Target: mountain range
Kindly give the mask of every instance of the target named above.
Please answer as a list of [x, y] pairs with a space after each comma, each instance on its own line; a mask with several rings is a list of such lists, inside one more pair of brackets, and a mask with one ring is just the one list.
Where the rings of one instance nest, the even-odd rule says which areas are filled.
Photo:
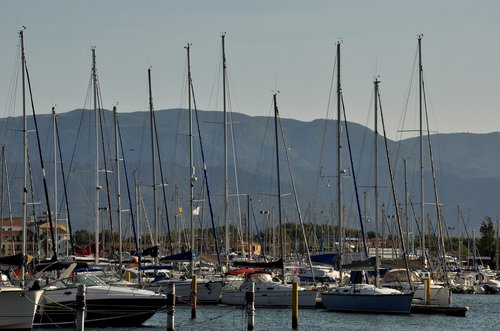
[[[337, 121], [320, 119], [308, 122], [281, 118], [276, 148], [274, 117], [256, 117], [230, 112], [227, 117], [227, 163], [224, 156], [224, 117], [221, 111], [193, 111], [193, 161], [196, 180], [194, 186], [196, 205], [207, 206], [207, 177], [216, 224], [223, 222], [224, 173], [227, 172], [231, 223], [237, 224], [238, 215], [247, 213], [246, 196], [250, 197], [256, 228], [267, 226], [264, 209], [277, 218], [276, 149], [279, 154], [284, 217], [288, 221], [297, 221], [295, 191], [304, 222], [337, 224]], [[435, 228], [436, 224], [435, 196], [430, 150], [432, 154], [438, 199], [449, 235], [457, 235], [458, 227], [478, 230], [485, 216], [499, 218], [500, 174], [498, 167], [500, 160], [500, 132], [485, 134], [462, 133], [436, 134], [423, 138], [424, 209]], [[61, 164], [64, 168], [72, 224], [74, 229], [94, 229], [96, 180], [95, 150], [99, 147], [99, 181], [101, 210], [111, 200], [111, 210], [116, 211], [116, 163], [112, 112], [104, 109], [99, 121], [102, 128], [96, 145], [95, 111], [78, 109], [57, 116], [61, 154], [55, 163], [53, 119], [51, 115], [37, 115], [37, 125], [51, 205], [54, 211], [54, 188], [57, 181], [57, 210], [64, 210]], [[180, 209], [189, 210], [189, 112], [183, 108], [154, 111], [158, 147], [154, 147], [156, 180], [155, 187], [160, 201], [165, 188], [170, 223], [188, 217], [186, 211], [181, 218]], [[388, 167], [390, 161], [396, 194], [402, 217], [406, 210], [413, 225], [420, 216], [420, 139], [416, 137], [396, 141], [386, 140], [379, 134], [377, 140], [379, 201], [389, 228], [395, 212]], [[348, 122], [343, 128], [341, 144], [343, 204], [348, 227], [359, 227], [358, 205], [354, 188], [356, 181], [361, 219], [367, 222], [374, 218], [375, 152], [374, 131], [359, 124]], [[135, 209], [136, 200], [142, 200], [150, 224], [153, 189], [151, 133], [151, 117], [149, 112], [117, 113], [123, 151], [120, 164], [122, 209]], [[4, 147], [7, 170], [3, 164], [3, 218], [7, 215], [6, 182], [8, 177], [13, 213], [20, 216], [22, 196], [22, 117], [0, 118], [1, 142]], [[42, 215], [47, 209], [33, 116], [28, 117], [29, 182], [28, 196], [37, 215]], [[158, 203], [160, 217], [166, 219], [162, 201]], [[133, 203], [129, 205], [125, 169], [127, 173], [130, 195]], [[163, 176], [163, 187], [158, 158], [158, 149]], [[200, 140], [203, 146], [204, 167], [201, 156]], [[140, 192], [141, 199], [136, 199], [136, 192]], [[405, 186], [408, 199], [405, 203]]]

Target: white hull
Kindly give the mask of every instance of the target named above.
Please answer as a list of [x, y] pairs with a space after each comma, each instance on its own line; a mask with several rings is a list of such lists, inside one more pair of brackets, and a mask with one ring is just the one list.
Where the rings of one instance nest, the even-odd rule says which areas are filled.
[[36, 311], [37, 305], [43, 292], [42, 290], [34, 291], [25, 291], [21, 289], [5, 288], [0, 288], [0, 329], [32, 329], [34, 316]]
[[[435, 284], [431, 284], [430, 293], [430, 305], [435, 305], [441, 307], [450, 307], [452, 300], [452, 294], [450, 288], [445, 286]], [[414, 303], [422, 304], [426, 304], [425, 289], [423, 284], [419, 284], [415, 289], [414, 296]]]
[[[199, 279], [197, 282], [197, 302], [202, 303], [218, 303], [221, 297], [223, 284], [222, 280], [209, 280]], [[146, 285], [145, 289], [166, 294], [167, 288], [167, 284], [171, 282], [175, 283], [176, 300], [180, 303], [190, 303], [191, 293], [191, 280], [168, 280], [160, 282], [154, 283]]]
[[[271, 284], [262, 283], [255, 285], [255, 306], [272, 307], [277, 307], [290, 306], [292, 302], [292, 286], [288, 285], [278, 284], [271, 283]], [[228, 289], [223, 291], [221, 299], [221, 303], [229, 305], [246, 305], [246, 286], [239, 289]], [[308, 307], [313, 308], [316, 304], [317, 291], [313, 290], [299, 290], [298, 295], [299, 307]]]
[[[154, 292], [135, 288], [102, 285], [95, 285], [86, 288], [86, 326], [90, 326], [94, 327], [98, 326], [105, 327], [113, 326], [117, 327], [134, 326], [139, 326], [153, 315], [167, 303], [166, 296]], [[40, 301], [40, 307], [37, 312], [34, 325], [41, 326], [73, 327], [75, 322], [75, 306], [77, 290], [76, 286], [67, 288], [46, 289]]]

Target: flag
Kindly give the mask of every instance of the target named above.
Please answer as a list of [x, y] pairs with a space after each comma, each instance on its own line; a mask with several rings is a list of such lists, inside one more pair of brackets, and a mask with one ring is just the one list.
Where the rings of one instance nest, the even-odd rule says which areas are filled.
[[192, 212], [193, 215], [195, 216], [199, 215], [200, 209], [199, 205], [198, 207], [195, 208]]

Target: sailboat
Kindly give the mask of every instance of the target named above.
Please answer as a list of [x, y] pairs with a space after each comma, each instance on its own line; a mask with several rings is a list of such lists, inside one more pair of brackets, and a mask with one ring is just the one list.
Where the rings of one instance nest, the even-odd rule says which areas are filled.
[[[191, 250], [189, 251], [162, 257], [158, 261], [163, 263], [176, 262], [190, 262], [190, 276], [194, 276], [195, 266], [195, 261], [193, 252], [196, 246], [195, 237], [194, 217], [196, 212], [194, 206], [194, 185], [196, 178], [194, 173], [193, 154], [193, 128], [192, 105], [191, 101], [192, 93], [192, 87], [190, 57], [190, 48], [191, 44], [188, 43], [186, 47], [187, 52], [188, 72], [188, 87], [189, 135], [190, 175], [188, 182], [190, 186], [189, 195], [190, 223], [191, 233], [190, 238]], [[174, 273], [164, 273], [156, 272], [155, 278], [150, 282], [143, 283], [144, 288], [157, 292], [166, 293], [169, 283], [175, 283], [177, 301], [181, 303], [190, 303], [192, 295], [192, 289], [191, 280]], [[218, 303], [220, 298], [223, 285], [223, 280], [219, 277], [218, 279], [202, 278], [197, 279], [197, 301], [201, 303]], [[166, 269], [172, 266], [166, 266], [158, 265], [151, 268]], [[148, 89], [151, 91], [151, 84]], [[146, 266], [141, 271], [149, 267]]]
[[[438, 198], [436, 178], [429, 131], [428, 118], [427, 121], [427, 134], [429, 141], [429, 152], [436, 210], [439, 233], [440, 255], [438, 259], [441, 263], [442, 272], [445, 282], [443, 285], [434, 283], [429, 272], [425, 272], [423, 279], [425, 284], [420, 283], [413, 287], [410, 285], [411, 291], [414, 291], [414, 303], [412, 308], [412, 312], [426, 312], [430, 310], [441, 312], [450, 315], [464, 316], [468, 310], [468, 307], [452, 305], [452, 293], [447, 272], [446, 273], [443, 221]], [[424, 114], [424, 107], [426, 118], [425, 93], [423, 77], [422, 54], [422, 46], [421, 48], [422, 35], [418, 35], [418, 60], [419, 82], [419, 120], [420, 124], [419, 133], [420, 189], [420, 215], [422, 224], [421, 229], [422, 233], [421, 240], [423, 260], [428, 261], [425, 239], [425, 215], [424, 208], [425, 204], [424, 195], [424, 167], [423, 160]]]
[[[278, 200], [278, 207], [280, 234], [280, 260], [275, 261], [279, 263], [273, 263], [273, 267], [281, 268], [281, 282], [274, 281], [270, 272], [253, 270], [245, 270], [245, 277], [242, 283], [237, 287], [228, 287], [224, 289], [221, 300], [221, 303], [232, 305], [243, 305], [246, 301], [246, 293], [250, 288], [251, 284], [255, 282], [255, 305], [269, 307], [290, 306], [292, 298], [292, 284], [285, 284], [284, 254], [283, 231], [281, 222], [282, 218], [281, 186], [280, 182], [278, 138], [278, 127], [279, 115], [276, 98], [276, 93], [273, 97], [275, 124], [276, 152], [277, 170]], [[304, 287], [299, 287], [298, 292], [298, 303], [300, 307], [307, 307], [311, 308], [316, 306], [317, 291], [305, 289]], [[260, 267], [267, 267], [270, 265], [261, 263]], [[260, 266], [254, 262], [247, 265]], [[238, 264], [243, 265], [243, 263]]]
[[[376, 279], [375, 284], [371, 284], [363, 283], [363, 273], [360, 271], [354, 271], [354, 276], [350, 285], [342, 286], [321, 293], [322, 305], [329, 310], [336, 311], [362, 313], [378, 313], [401, 314], [410, 314], [413, 293], [405, 294], [395, 289], [379, 287]], [[342, 113], [341, 110], [341, 99], [340, 68], [340, 41], [337, 45], [337, 97], [338, 153], [338, 203], [339, 227], [342, 228], [342, 192], [341, 173], [342, 169], [341, 164], [341, 136], [340, 138]], [[340, 244], [339, 261], [341, 276], [342, 274], [342, 231], [340, 231]], [[377, 103], [378, 79], [375, 82], [375, 113], [377, 113]], [[375, 257], [375, 266], [376, 274], [378, 274], [378, 250]], [[377, 124], [375, 130], [375, 146], [377, 143]], [[375, 167], [375, 181], [377, 178], [377, 167]], [[377, 157], [375, 152], [375, 164], [377, 164]], [[375, 189], [375, 200], [377, 200], [377, 192]], [[377, 123], [377, 117], [375, 115], [375, 122]], [[377, 228], [377, 216], [375, 222]], [[364, 253], [367, 255], [366, 248]], [[376, 245], [378, 249], [378, 242]]]
[[26, 103], [25, 97], [26, 93], [26, 86], [25, 74], [27, 73], [24, 46], [24, 29], [19, 32], [21, 49], [22, 94], [23, 119], [24, 175], [23, 214], [23, 239], [22, 254], [14, 257], [3, 257], [0, 261], [1, 265], [12, 264], [12, 261], [17, 260], [16, 266], [20, 268], [21, 272], [21, 286], [17, 286], [11, 285], [6, 275], [0, 274], [1, 279], [0, 292], [0, 329], [32, 329], [34, 316], [43, 291], [39, 287], [25, 288], [25, 274], [26, 238], [27, 206], [27, 143], [27, 126]]

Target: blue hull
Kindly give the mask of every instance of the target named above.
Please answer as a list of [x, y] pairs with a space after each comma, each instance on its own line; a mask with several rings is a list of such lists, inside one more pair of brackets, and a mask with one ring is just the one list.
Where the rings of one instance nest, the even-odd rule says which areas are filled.
[[323, 306], [327, 309], [342, 312], [365, 313], [405, 314], [410, 314], [413, 297], [413, 294], [404, 294], [372, 295], [352, 294], [322, 293], [321, 297]]

